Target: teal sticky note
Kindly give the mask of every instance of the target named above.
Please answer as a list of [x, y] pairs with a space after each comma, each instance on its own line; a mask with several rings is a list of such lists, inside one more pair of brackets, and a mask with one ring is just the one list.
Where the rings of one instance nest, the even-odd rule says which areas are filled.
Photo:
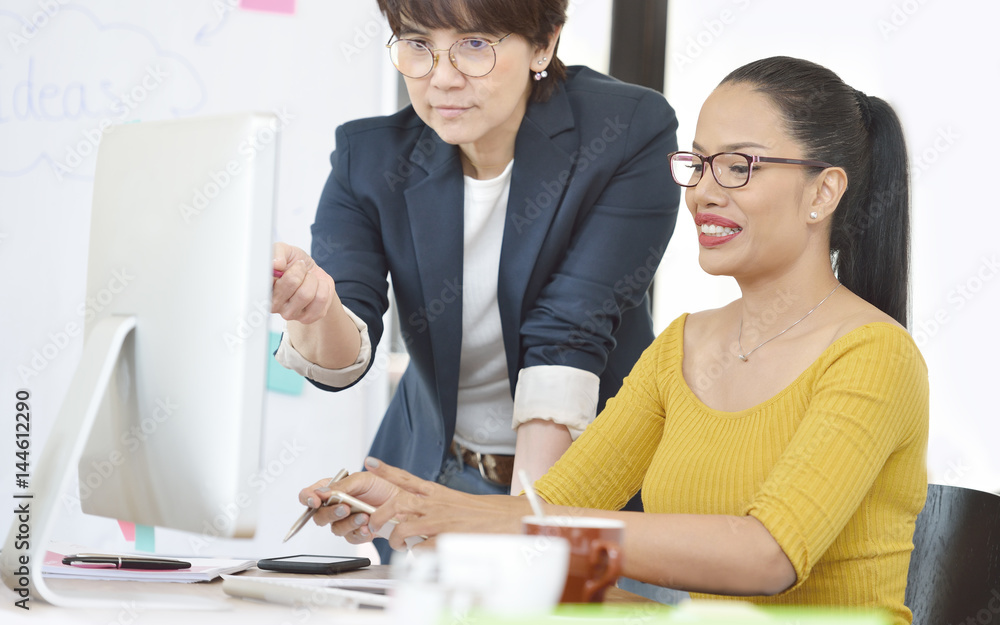
[[301, 395], [304, 384], [304, 378], [297, 373], [284, 367], [277, 362], [273, 355], [280, 342], [281, 333], [269, 332], [269, 354], [267, 380], [267, 389], [274, 391], [292, 395]]
[[155, 553], [155, 546], [154, 527], [140, 524], [135, 524], [135, 546], [136, 550], [151, 553]]

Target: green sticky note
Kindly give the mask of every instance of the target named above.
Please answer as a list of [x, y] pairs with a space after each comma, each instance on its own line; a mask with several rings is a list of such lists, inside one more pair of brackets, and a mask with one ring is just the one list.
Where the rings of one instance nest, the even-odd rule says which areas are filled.
[[301, 395], [305, 379], [297, 373], [284, 367], [277, 362], [273, 355], [280, 342], [281, 333], [269, 332], [269, 354], [267, 380], [267, 389], [274, 391], [292, 395]]
[[154, 527], [140, 524], [135, 524], [135, 546], [136, 550], [151, 553], [155, 553], [155, 548]]

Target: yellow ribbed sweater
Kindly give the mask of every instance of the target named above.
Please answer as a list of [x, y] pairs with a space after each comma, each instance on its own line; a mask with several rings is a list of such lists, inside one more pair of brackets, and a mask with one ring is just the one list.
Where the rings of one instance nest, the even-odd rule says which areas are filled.
[[790, 604], [883, 608], [891, 613], [894, 623], [911, 623], [912, 616], [903, 603], [915, 519], [927, 496], [926, 455], [929, 413], [927, 368], [909, 333], [890, 323], [873, 323], [857, 328], [835, 342], [788, 387], [759, 405], [735, 413], [707, 408], [693, 393], [682, 376], [684, 315], [672, 323], [646, 350], [605, 410], [535, 487], [549, 503], [612, 510], [621, 508], [640, 488], [647, 513], [752, 515], [762, 522], [788, 556], [799, 578], [794, 586], [778, 596], [742, 598], [761, 605]]

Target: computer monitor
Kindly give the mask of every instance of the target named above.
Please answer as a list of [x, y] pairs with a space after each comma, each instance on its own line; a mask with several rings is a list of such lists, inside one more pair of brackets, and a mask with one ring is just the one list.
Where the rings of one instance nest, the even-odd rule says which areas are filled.
[[64, 512], [64, 496], [74, 475], [79, 475], [79, 499], [83, 512], [144, 524], [219, 536], [253, 536], [258, 504], [247, 481], [260, 467], [263, 411], [266, 389], [272, 258], [272, 228], [277, 156], [277, 119], [271, 114], [244, 114], [113, 126], [102, 139], [97, 157], [88, 260], [83, 354], [55, 423], [36, 463], [30, 486], [16, 502], [28, 505], [30, 523], [14, 522], [0, 556], [0, 571], [8, 588], [60, 605], [94, 605], [101, 598], [53, 592], [40, 574], [55, 518]]

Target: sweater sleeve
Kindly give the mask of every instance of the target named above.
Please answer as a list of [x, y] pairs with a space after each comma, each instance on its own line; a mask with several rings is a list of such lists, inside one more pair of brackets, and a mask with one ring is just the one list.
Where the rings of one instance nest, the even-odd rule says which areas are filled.
[[[814, 381], [814, 393], [805, 414], [792, 439], [745, 512], [762, 522], [792, 562], [798, 578], [791, 590], [798, 588], [808, 577], [812, 569], [855, 514], [892, 455], [907, 446], [923, 444], [929, 410], [927, 368], [915, 344], [905, 331], [888, 324], [873, 324], [854, 331], [858, 336], [843, 350], [838, 350]], [[911, 476], [896, 476], [903, 481]]]
[[665, 407], [661, 390], [668, 382], [664, 377], [678, 334], [683, 332], [683, 317], [675, 322], [646, 349], [624, 382], [618, 394], [608, 401], [604, 410], [535, 486], [540, 496], [547, 502], [559, 505], [612, 510], [620, 509], [638, 492], [663, 434]]

